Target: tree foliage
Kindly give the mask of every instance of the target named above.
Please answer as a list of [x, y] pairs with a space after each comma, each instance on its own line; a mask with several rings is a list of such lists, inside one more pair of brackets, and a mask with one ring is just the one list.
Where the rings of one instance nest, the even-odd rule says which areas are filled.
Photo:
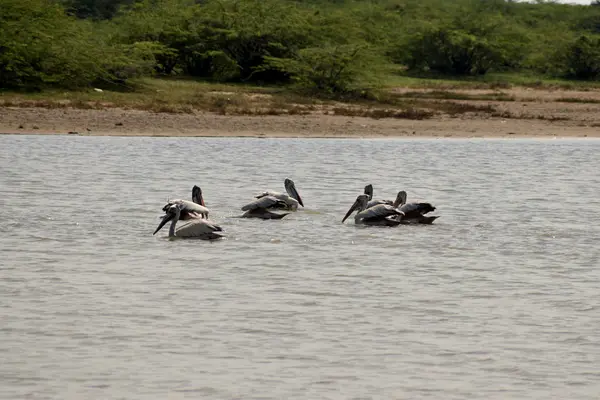
[[505, 0], [373, 0], [369, 2], [347, 0], [0, 0], [0, 87], [40, 88], [46, 86], [84, 86], [106, 82], [125, 82], [131, 77], [150, 74], [187, 75], [222, 81], [250, 81], [258, 83], [292, 83], [309, 89], [330, 93], [341, 93], [376, 84], [378, 76], [392, 64], [401, 65], [415, 72], [428, 71], [456, 75], [479, 75], [494, 71], [527, 71], [583, 79], [600, 79], [598, 70], [600, 23], [600, 8], [596, 4], [581, 6], [540, 1], [536, 3]]
[[568, 51], [566, 55], [567, 74], [578, 79], [596, 79], [600, 78], [600, 36], [594, 37], [583, 35], [577, 39], [568, 47]]

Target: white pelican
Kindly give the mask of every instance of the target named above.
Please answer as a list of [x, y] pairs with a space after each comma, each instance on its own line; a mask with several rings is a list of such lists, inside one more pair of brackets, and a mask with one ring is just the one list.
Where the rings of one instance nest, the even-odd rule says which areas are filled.
[[180, 218], [184, 205], [180, 204], [173, 204], [166, 210], [166, 214], [154, 232], [153, 235], [157, 233], [168, 221], [172, 221], [169, 230], [169, 237], [194, 238], [207, 240], [211, 240], [221, 238], [223, 230], [221, 227], [204, 219], [196, 218], [191, 219], [188, 223], [175, 229], [175, 227]]
[[287, 193], [283, 193], [270, 191], [266, 191], [254, 197], [258, 199], [263, 197], [268, 196], [274, 197], [284, 202], [284, 205], [278, 204], [270, 208], [281, 208], [294, 211], [298, 209], [298, 205], [304, 207], [303, 202], [295, 186], [295, 183], [290, 179], [286, 178], [284, 182], [284, 186]]
[[388, 204], [378, 204], [372, 207], [367, 207], [369, 199], [368, 195], [364, 194], [359, 195], [354, 203], [343, 218], [342, 223], [355, 211], [358, 211], [355, 217], [355, 224], [387, 226], [396, 226], [400, 224], [404, 213], [398, 209]]
[[243, 211], [247, 211], [241, 216], [244, 218], [278, 219], [283, 218], [290, 213], [274, 213], [268, 209], [278, 209], [285, 208], [288, 203], [273, 196], [263, 196], [240, 208]]
[[203, 218], [208, 219], [209, 209], [205, 207], [203, 196], [200, 187], [194, 185], [192, 192], [192, 201], [189, 201], [180, 199], [168, 200], [167, 204], [161, 209], [166, 212], [173, 205], [177, 204], [182, 205], [180, 219], [183, 220], [187, 220], [195, 218]]

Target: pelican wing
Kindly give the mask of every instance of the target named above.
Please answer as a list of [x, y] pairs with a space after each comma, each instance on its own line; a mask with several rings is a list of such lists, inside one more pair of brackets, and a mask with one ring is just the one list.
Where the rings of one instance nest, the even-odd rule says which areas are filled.
[[259, 209], [266, 209], [275, 206], [275, 205], [283, 203], [282, 201], [272, 196], [266, 195], [268, 196], [261, 197], [242, 207], [241, 210], [244, 211]]
[[223, 229], [219, 226], [215, 224], [202, 219], [196, 219], [176, 229], [176, 237], [203, 238], [212, 239], [217, 238], [222, 236]]
[[184, 211], [200, 214], [208, 215], [209, 209], [199, 204], [187, 200], [175, 199], [176, 200], [171, 200], [163, 207], [163, 211], [165, 211], [169, 208], [174, 205], [180, 205], [182, 206], [181, 210]]
[[402, 205], [398, 210], [403, 211], [407, 218], [419, 217], [430, 212], [434, 211], [436, 208], [429, 203], [410, 203]]
[[367, 208], [371, 208], [377, 205], [384, 204], [391, 205], [394, 203], [388, 200], [383, 200], [379, 199], [377, 200], [372, 200], [368, 202], [367, 207]]
[[398, 209], [390, 205], [384, 204], [379, 204], [372, 207], [368, 208], [360, 212], [356, 216], [357, 218], [362, 219], [384, 218], [389, 216], [398, 215], [403, 215], [404, 213]]
[[255, 198], [261, 198], [263, 197], [270, 196], [278, 198], [283, 194], [279, 192], [267, 191], [265, 191], [255, 196]]

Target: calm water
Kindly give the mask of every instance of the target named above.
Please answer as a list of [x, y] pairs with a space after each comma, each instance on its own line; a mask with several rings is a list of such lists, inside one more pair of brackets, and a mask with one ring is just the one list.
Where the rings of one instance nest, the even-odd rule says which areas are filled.
[[[600, 140], [317, 140], [0, 136], [0, 396], [4, 399], [168, 399], [189, 398], [238, 399], [598, 399], [600, 381]], [[441, 217], [435, 225], [390, 228], [354, 226], [352, 218], [343, 225], [339, 221], [367, 182], [374, 185], [376, 198], [393, 198], [398, 189], [407, 189], [410, 199], [434, 202]], [[212, 216], [229, 234], [220, 242], [167, 240], [167, 229], [152, 237], [167, 197], [190, 198], [193, 184], [201, 185]], [[281, 221], [239, 220], [240, 208], [262, 189], [282, 190], [285, 177], [293, 178], [307, 207]]]

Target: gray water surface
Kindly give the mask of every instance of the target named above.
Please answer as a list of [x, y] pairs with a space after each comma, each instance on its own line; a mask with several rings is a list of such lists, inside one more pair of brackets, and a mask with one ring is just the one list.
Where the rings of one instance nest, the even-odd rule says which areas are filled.
[[[375, 140], [75, 137], [71, 136], [0, 136], [0, 396], [4, 399], [479, 399], [597, 399], [600, 392], [600, 140]], [[403, 188], [412, 200], [431, 201], [441, 216], [433, 226], [355, 227], [352, 218], [341, 225], [341, 218], [367, 183], [374, 184], [376, 198], [392, 198]], [[167, 198], [190, 198], [193, 184], [201, 186], [212, 217], [228, 234], [222, 241], [168, 240], [167, 229], [152, 237]], [[293, 179], [307, 207], [279, 221], [239, 219], [240, 207], [263, 189], [282, 191], [285, 177]]]

